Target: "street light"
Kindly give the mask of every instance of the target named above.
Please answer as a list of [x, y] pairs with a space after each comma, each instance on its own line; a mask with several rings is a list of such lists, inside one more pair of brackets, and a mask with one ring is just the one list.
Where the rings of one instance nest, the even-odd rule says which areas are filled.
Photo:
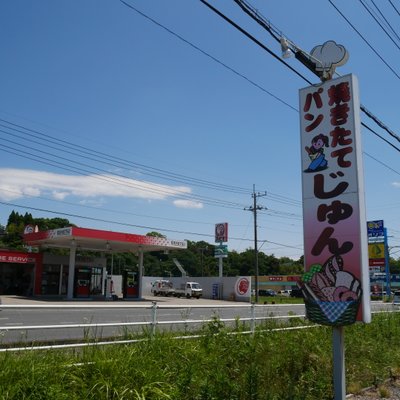
[[281, 36], [280, 41], [282, 53], [282, 58], [287, 59], [285, 58], [289, 58], [293, 56], [293, 51], [290, 49], [289, 44], [287, 39]]

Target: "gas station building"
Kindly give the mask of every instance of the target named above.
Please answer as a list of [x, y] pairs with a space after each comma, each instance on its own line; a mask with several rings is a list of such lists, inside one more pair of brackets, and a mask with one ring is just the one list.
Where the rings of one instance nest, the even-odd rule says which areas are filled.
[[[22, 252], [0, 250], [0, 294], [13, 294], [26, 296], [57, 295], [71, 300], [75, 298], [104, 296], [106, 292], [107, 273], [105, 253], [132, 253], [138, 256], [138, 266], [124, 273], [124, 297], [142, 299], [142, 289], [141, 284], [144, 270], [143, 259], [144, 252], [187, 249], [187, 242], [183, 240], [173, 240], [165, 238], [76, 227], [67, 227], [58, 229], [40, 232], [30, 232], [24, 234], [24, 243], [28, 246], [38, 248], [39, 252], [26, 253]], [[50, 248], [66, 249], [69, 255], [61, 255], [53, 254], [43, 251]], [[98, 257], [79, 256], [79, 251], [89, 251], [98, 253]]]

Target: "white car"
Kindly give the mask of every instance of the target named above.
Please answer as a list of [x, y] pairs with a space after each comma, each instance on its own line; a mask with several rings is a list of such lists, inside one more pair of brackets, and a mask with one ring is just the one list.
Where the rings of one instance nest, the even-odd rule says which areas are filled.
[[400, 305], [400, 292], [399, 290], [395, 290], [397, 291], [394, 291], [393, 298], [393, 304], [395, 304]]
[[278, 293], [283, 296], [290, 297], [291, 291], [292, 290], [282, 290]]

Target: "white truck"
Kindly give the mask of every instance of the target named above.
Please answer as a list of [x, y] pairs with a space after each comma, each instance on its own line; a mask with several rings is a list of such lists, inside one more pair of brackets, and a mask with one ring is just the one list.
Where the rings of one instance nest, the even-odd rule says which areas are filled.
[[168, 280], [162, 279], [158, 279], [160, 280], [157, 280], [152, 283], [151, 292], [154, 296], [160, 295], [163, 296], [170, 296], [174, 295], [174, 291], [172, 282]]
[[174, 296], [178, 297], [182, 297], [184, 296], [187, 298], [192, 298], [190, 297], [198, 298], [202, 297], [203, 291], [199, 283], [195, 282], [185, 282], [187, 283], [182, 283], [179, 288], [175, 288], [174, 291]]

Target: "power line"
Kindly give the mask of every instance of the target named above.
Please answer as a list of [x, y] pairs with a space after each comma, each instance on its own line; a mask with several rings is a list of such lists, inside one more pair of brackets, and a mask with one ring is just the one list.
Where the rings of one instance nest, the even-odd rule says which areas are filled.
[[388, 0], [390, 4], [391, 4], [393, 8], [400, 17], [400, 12], [393, 3], [392, 0]]
[[266, 51], [273, 57], [288, 68], [297, 75], [306, 81], [311, 85], [312, 83], [300, 73], [283, 60], [271, 50], [257, 39], [237, 24], [232, 20], [226, 16], [217, 9], [208, 3], [204, 0], [199, 0], [201, 2], [222, 18], [230, 24], [255, 43]]
[[400, 39], [400, 37], [390, 23], [381, 11], [379, 7], [376, 4], [374, 0], [371, 0], [372, 3], [385, 22], [386, 24], [392, 32], [396, 37], [399, 41]]
[[396, 134], [381, 121], [364, 106], [361, 103], [360, 108], [364, 113], [366, 115], [371, 119], [382, 129], [383, 129], [390, 134], [389, 135], [396, 139], [396, 140], [400, 142], [400, 137]]
[[[132, 224], [97, 218], [62, 212], [39, 208], [26, 206], [13, 203], [0, 201], [0, 205], [1, 204], [18, 208], [43, 212], [59, 215], [84, 219], [94, 221], [103, 222], [116, 225], [138, 228], [147, 229], [153, 231], [160, 231], [198, 236], [214, 238], [214, 234], [204, 234], [196, 232], [183, 231], [142, 225]], [[230, 236], [229, 240], [247, 241], [252, 241], [252, 239], [239, 238]], [[292, 246], [280, 243], [270, 242], [284, 247], [294, 247]]]
[[[39, 131], [36, 131], [21, 125], [18, 125], [0, 118], [1, 121], [11, 125], [11, 127], [0, 123], [0, 126], [22, 134], [23, 136], [0, 129], [0, 131], [8, 135], [37, 144], [41, 146], [47, 147], [57, 151], [62, 151], [62, 155], [66, 153], [79, 157], [84, 158], [85, 161], [90, 160], [115, 167], [120, 168], [138, 165], [136, 163], [93, 150], [79, 145], [75, 146], [73, 143], [59, 139]], [[172, 178], [168, 177], [167, 179], [181, 183], [188, 183], [193, 185], [221, 191], [242, 194], [250, 194], [249, 190], [238, 186], [224, 185], [201, 179], [200, 180], [182, 175], [178, 175], [174, 174]], [[270, 194], [272, 200], [283, 204], [300, 204], [300, 202], [278, 194], [271, 193]], [[120, 174], [116, 174], [124, 179], [131, 179], [130, 177]], [[150, 170], [163, 171], [149, 166], [144, 166]], [[90, 167], [108, 174], [107, 170]], [[160, 177], [159, 174], [146, 173], [151, 176]], [[165, 187], [154, 183], [153, 186], [164, 188]], [[185, 178], [183, 179], [174, 179], [174, 176]], [[135, 181], [144, 182], [143, 180], [136, 178]], [[32, 140], [33, 137], [40, 141]], [[61, 156], [55, 156], [54, 154], [51, 155], [58, 158]], [[49, 143], [55, 144], [55, 146], [50, 145]], [[86, 163], [82, 165], [88, 166]], [[165, 175], [161, 177], [165, 179]], [[32, 149], [32, 146], [28, 146]]]
[[376, 50], [365, 38], [349, 20], [339, 9], [332, 1], [333, 0], [328, 0], [329, 2], [342, 17], [352, 28], [359, 36], [368, 46], [379, 58], [392, 72], [399, 80], [400, 76], [386, 61]]
[[[300, 73], [289, 65], [271, 50], [260, 42], [246, 31], [204, 0], [199, 0], [226, 21], [229, 23], [254, 42], [265, 50], [276, 59], [287, 67], [309, 84], [313, 84]], [[217, 59], [190, 42], [155, 20], [124, 1], [119, 0], [125, 5], [152, 22], [189, 45], [215, 61], [225, 66], [230, 70], [234, 70], [232, 68], [222, 63]], [[362, 105], [360, 106], [361, 110], [382, 128], [387, 131], [390, 135], [399, 140], [390, 128], [389, 128]], [[273, 26], [271, 22], [264, 19], [259, 19], [257, 22], [271, 33], [277, 41], [277, 34], [282, 32]], [[254, 20], [256, 16], [260, 16], [260, 14], [253, 9], [253, 15], [250, 14]], [[241, 4], [246, 2], [243, 0], [233, 0], [243, 8]], [[283, 103], [298, 112], [298, 110], [284, 102]], [[299, 56], [299, 60], [304, 64], [305, 62]], [[246, 5], [251, 9], [251, 6], [247, 3]], [[277, 100], [282, 102], [279, 98]], [[366, 125], [367, 128], [370, 128]]]
[[[80, 207], [93, 210], [118, 214], [126, 216], [131, 215], [137, 217], [142, 217], [149, 218], [157, 220], [170, 221], [174, 222], [195, 224], [204, 225], [215, 226], [214, 222], [197, 221], [163, 217], [151, 215], [147, 215], [118, 210], [97, 207], [84, 204], [78, 204], [65, 201], [61, 200], [57, 200], [46, 197], [40, 196], [35, 196], [24, 193], [22, 193], [23, 197], [28, 197], [32, 199], [39, 199], [56, 203], [69, 205], [70, 206]], [[4, 192], [11, 193], [15, 195], [22, 195], [21, 192], [3, 188], [1, 188], [0, 192], [3, 193]], [[231, 224], [229, 226], [238, 227], [242, 227], [247, 225]], [[274, 232], [275, 231], [289, 232], [290, 231], [274, 228]], [[284, 224], [283, 222], [279, 222], [280, 225]], [[261, 228], [265, 228], [264, 226], [258, 226]]]
[[211, 59], [230, 71], [248, 82], [252, 85], [256, 87], [294, 111], [298, 111], [297, 109], [274, 94], [263, 87], [246, 76], [210, 54], [183, 37], [147, 15], [130, 4], [122, 0], [120, 2], [142, 16], [166, 31], [177, 38]]
[[[243, 205], [239, 203], [197, 195], [190, 195], [178, 189], [172, 188], [168, 190], [166, 188], [162, 191], [162, 186], [158, 184], [148, 183], [132, 184], [135, 180], [121, 175], [111, 174], [98, 168], [89, 166], [89, 167], [99, 171], [103, 171], [107, 175], [103, 175], [86, 169], [71, 167], [71, 161], [67, 158], [42, 151], [39, 156], [25, 150], [19, 150], [3, 144], [0, 148], [1, 151], [5, 151], [4, 147], [8, 149], [6, 152], [41, 163], [79, 174], [85, 177], [88, 172], [92, 178], [100, 180], [145, 192], [170, 197], [181, 198], [193, 201], [200, 201], [206, 204], [228, 208], [240, 209]], [[43, 154], [49, 154], [53, 157], [69, 161], [69, 163], [64, 163], [58, 160], [56, 162], [43, 156]], [[88, 166], [87, 164], [76, 162], [75, 163], [85, 166]], [[157, 189], [153, 189], [146, 186], [154, 186], [159, 188]], [[0, 140], [11, 142], [10, 141], [0, 138]], [[31, 147], [31, 150], [38, 150], [32, 147]], [[114, 175], [119, 177], [119, 179], [113, 177]]]
[[[282, 32], [273, 26], [271, 22], [267, 20], [245, 0], [234, 0], [248, 15], [260, 25], [266, 29], [276, 41], [280, 43], [279, 35], [283, 36]], [[400, 141], [400, 137], [397, 135], [365, 107], [361, 103], [360, 109], [381, 128], [385, 130], [394, 138], [398, 141]], [[314, 74], [318, 76], [318, 75], [314, 68], [310, 67], [309, 63], [305, 62], [304, 63], [304, 59], [299, 57], [298, 53], [306, 53], [306, 58], [311, 56], [303, 51], [297, 46], [294, 47], [299, 51], [294, 52], [299, 60], [311, 70]], [[305, 81], [311, 84], [308, 80], [302, 77]]]
[[384, 138], [380, 135], [374, 130], [364, 123], [362, 121], [361, 124], [363, 126], [375, 135], [385, 142], [393, 148], [399, 152], [400, 152], [400, 148], [397, 147], [386, 139]]
[[364, 151], [363, 153], [367, 156], [369, 157], [378, 163], [395, 173], [395, 174], [400, 175], [400, 172], [397, 171], [392, 168], [386, 164], [376, 158]]
[[[137, 217], [143, 217], [152, 219], [170, 221], [175, 222], [197, 224], [214, 226], [216, 224], [213, 222], [197, 221], [191, 220], [187, 220], [172, 218], [150, 215], [134, 213], [124, 210], [126, 211], [117, 210], [113, 209], [109, 209], [102, 207], [91, 206], [86, 204], [74, 203], [66, 201], [53, 199], [51, 198], [40, 196], [36, 196], [8, 189], [2, 188], [0, 189], [0, 193], [6, 192], [11, 193], [25, 197], [28, 197], [32, 199], [39, 199], [43, 200], [71, 206], [80, 207], [93, 210], [112, 213], [119, 214], [126, 216], [129, 215]], [[241, 226], [239, 225], [231, 225], [232, 226]]]
[[[217, 190], [230, 191], [238, 193], [242, 193], [247, 195], [250, 193], [248, 189], [237, 186], [232, 186], [196, 178], [194, 178], [184, 175], [175, 173], [134, 162], [112, 155], [98, 151], [64, 140], [56, 138], [50, 135], [0, 118], [1, 121], [12, 126], [0, 124], [0, 126], [16, 131], [25, 135], [29, 135], [44, 141], [47, 145], [48, 142], [61, 146], [63, 153], [66, 148], [74, 150], [84, 154], [86, 159], [88, 155], [97, 157], [100, 162], [107, 163], [105, 160], [118, 163], [117, 167], [128, 167], [139, 168], [140, 172], [151, 176], [183, 183], [189, 183], [193, 185], [204, 187], [211, 187]], [[108, 165], [116, 166], [112, 163]]]
[[[373, 15], [373, 13], [367, 6], [364, 2], [363, 0], [358, 0], [367, 11], [375, 21], [380, 27], [389, 39], [393, 42], [396, 47], [400, 50], [400, 47], [393, 38], [387, 31], [381, 23], [380, 23], [375, 15]], [[377, 8], [379, 12], [380, 12], [379, 8]], [[383, 15], [382, 12], [381, 15]], [[374, 5], [376, 6], [375, 3]], [[386, 22], [386, 19], [385, 20]]]
[[58, 211], [54, 211], [46, 209], [21, 205], [13, 203], [0, 201], [0, 204], [20, 208], [37, 211], [60, 215], [71, 217], [84, 219], [94, 221], [101, 222], [123, 226], [145, 229], [153, 231], [155, 230], [158, 231], [170, 232], [184, 234], [200, 236], [213, 237], [213, 234], [202, 234], [195, 232], [182, 231], [144, 225], [132, 224], [124, 222], [120, 222], [98, 218], [69, 213], [62, 212]]

